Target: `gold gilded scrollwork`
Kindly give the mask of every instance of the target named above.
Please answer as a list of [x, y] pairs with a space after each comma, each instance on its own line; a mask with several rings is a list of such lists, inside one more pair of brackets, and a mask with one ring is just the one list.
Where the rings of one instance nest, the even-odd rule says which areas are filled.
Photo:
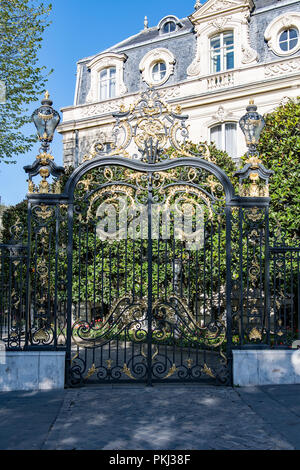
[[91, 368], [88, 371], [87, 375], [85, 376], [85, 380], [87, 380], [95, 374], [97, 370], [96, 369], [95, 364], [93, 364]]
[[212, 203], [210, 197], [206, 195], [204, 191], [199, 188], [195, 188], [191, 186], [180, 184], [173, 186], [169, 189], [167, 198], [165, 203], [166, 207], [170, 207], [175, 196], [179, 193], [183, 193], [182, 200], [186, 203], [193, 205], [200, 206], [199, 202], [194, 198], [196, 197], [200, 199], [204, 202], [208, 209], [209, 215], [209, 219], [212, 219], [213, 217]]
[[103, 197], [108, 195], [111, 197], [105, 197], [105, 204], [107, 205], [113, 203], [119, 204], [119, 198], [118, 200], [120, 194], [125, 194], [128, 199], [128, 208], [132, 207], [135, 203], [134, 198], [134, 189], [129, 186], [123, 185], [112, 185], [105, 188], [98, 190], [90, 199], [89, 207], [87, 213], [87, 220], [90, 220], [93, 216], [93, 207], [96, 201], [97, 201]]
[[176, 364], [173, 364], [172, 366], [165, 377], [163, 378], [166, 379], [170, 377], [175, 374], [178, 370], [176, 366]]
[[203, 367], [203, 372], [207, 375], [214, 379], [216, 378], [215, 374], [213, 373], [211, 367], [210, 369], [206, 363], [205, 363]]
[[132, 374], [130, 368], [129, 369], [127, 365], [125, 362], [122, 370], [122, 372], [126, 375], [131, 379], [136, 380], [136, 379]]
[[254, 327], [249, 334], [249, 339], [252, 341], [258, 340], [261, 341], [262, 339], [262, 335], [260, 331], [259, 331], [257, 327]]
[[[100, 142], [94, 142], [90, 153], [84, 157], [83, 162], [87, 161], [99, 156], [115, 156], [119, 155], [128, 158], [136, 158], [137, 151], [141, 156], [140, 158], [152, 163], [159, 160], [167, 146], [174, 148], [180, 157], [195, 157], [196, 155], [185, 149], [184, 146], [188, 139], [188, 128], [185, 124], [188, 117], [181, 114], [182, 111], [180, 106], [176, 106], [174, 110], [166, 103], [161, 98], [158, 91], [151, 88], [141, 93], [138, 100], [134, 103], [126, 110], [124, 104], [121, 105], [119, 113], [114, 115], [116, 119], [116, 123], [113, 130], [114, 141], [110, 152], [105, 152], [104, 145]], [[203, 143], [201, 158], [207, 159], [213, 161], [207, 144]], [[128, 149], [131, 144], [138, 148], [129, 154]]]

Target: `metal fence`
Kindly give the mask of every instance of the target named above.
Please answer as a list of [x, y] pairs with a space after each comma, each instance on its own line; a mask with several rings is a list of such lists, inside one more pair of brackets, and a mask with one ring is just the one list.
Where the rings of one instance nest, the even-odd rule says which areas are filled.
[[293, 342], [300, 339], [300, 272], [299, 268], [300, 256], [300, 246], [291, 247], [287, 246], [283, 243], [281, 245], [277, 243], [270, 249], [270, 335], [271, 347], [281, 347], [292, 346]]

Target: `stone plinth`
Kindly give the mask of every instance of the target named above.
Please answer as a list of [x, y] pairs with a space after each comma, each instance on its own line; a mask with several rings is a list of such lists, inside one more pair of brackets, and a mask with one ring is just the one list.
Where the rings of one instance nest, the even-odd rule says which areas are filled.
[[233, 381], [234, 385], [239, 386], [270, 385], [275, 384], [300, 384], [300, 350], [233, 350]]
[[65, 351], [33, 351], [3, 352], [2, 350], [0, 364], [0, 391], [42, 390], [63, 389], [65, 380]]

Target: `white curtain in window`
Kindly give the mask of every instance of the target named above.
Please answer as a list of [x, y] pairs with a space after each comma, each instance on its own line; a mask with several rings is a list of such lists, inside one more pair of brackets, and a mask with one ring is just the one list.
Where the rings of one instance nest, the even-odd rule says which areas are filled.
[[230, 157], [235, 158], [237, 157], [237, 123], [224, 123], [215, 126], [211, 128], [210, 132], [210, 136], [211, 142], [215, 143], [216, 147], [220, 150], [226, 151]]
[[237, 148], [236, 135], [237, 125], [234, 123], [226, 123], [225, 126], [225, 149], [229, 156], [233, 158], [237, 158]]
[[116, 95], [116, 68], [112, 67], [110, 68], [104, 69], [100, 74], [100, 100], [106, 100], [104, 99], [114, 98]]
[[218, 149], [222, 149], [222, 125], [217, 125], [219, 126], [214, 126], [211, 130], [211, 142], [214, 142], [216, 146]]

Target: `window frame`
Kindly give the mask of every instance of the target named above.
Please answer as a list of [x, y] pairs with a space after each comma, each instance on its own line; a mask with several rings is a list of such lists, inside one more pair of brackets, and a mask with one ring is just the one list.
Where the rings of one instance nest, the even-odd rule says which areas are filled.
[[229, 121], [219, 122], [215, 123], [209, 127], [209, 138], [211, 143], [215, 143], [216, 147], [217, 146], [215, 142], [212, 139], [212, 130], [218, 127], [221, 127], [221, 139], [222, 143], [221, 148], [217, 147], [218, 149], [219, 150], [227, 152], [230, 157], [234, 160], [237, 158], [237, 155], [231, 155], [229, 154], [227, 149], [226, 148], [226, 126], [229, 125], [234, 125], [235, 127], [235, 151], [237, 154], [238, 144], [238, 124], [236, 121], [232, 121], [228, 120]]
[[[160, 83], [164, 80], [167, 73], [167, 65], [165, 61], [163, 60], [159, 60], [153, 64], [151, 70], [151, 75], [153, 83]], [[161, 76], [162, 71], [159, 67], [159, 70], [156, 72], [154, 72], [155, 67], [159, 66], [161, 65], [164, 65], [164, 71], [163, 69], [164, 74], [165, 75]], [[157, 81], [154, 77], [155, 74], [160, 74], [160, 77]]]
[[[104, 68], [99, 71], [99, 95], [100, 101], [102, 101], [116, 98], [117, 94], [117, 70], [116, 66], [109, 66]], [[106, 84], [105, 89], [106, 91], [105, 96], [106, 97], [102, 96], [102, 85], [103, 81]], [[114, 93], [111, 93], [111, 86], [112, 82], [114, 85]], [[106, 78], [101, 78], [101, 74], [103, 74], [103, 72], [106, 72]], [[115, 75], [111, 76], [111, 71], [114, 70], [114, 74]]]
[[[169, 21], [166, 21], [162, 27], [162, 34], [170, 34], [176, 32], [177, 28], [176, 22], [170, 19]], [[172, 29], [171, 31], [171, 27], [169, 31], [166, 31], [165, 28], [169, 25], [173, 25], [174, 27], [173, 31]]]
[[[235, 35], [234, 30], [230, 29], [230, 30], [223, 31], [210, 37], [209, 40], [209, 59], [210, 63], [209, 66], [210, 74], [214, 74], [226, 72], [234, 69], [235, 65]], [[219, 53], [214, 55], [215, 49], [212, 48], [212, 41], [217, 39], [218, 37], [220, 41]], [[233, 65], [231, 68], [227, 68], [226, 60], [229, 53], [233, 52]], [[230, 33], [233, 39], [232, 45], [227, 46], [224, 42], [224, 37]], [[220, 57], [220, 70], [214, 70], [214, 57], [218, 56]], [[226, 54], [226, 52], [229, 47], [232, 48]]]
[[[299, 34], [299, 30], [298, 28], [294, 26], [291, 26], [287, 28], [283, 28], [283, 29], [279, 31], [278, 36], [278, 43], [280, 50], [284, 53], [292, 54], [294, 50], [296, 50], [299, 44], [299, 38], [300, 40]], [[292, 38], [291, 40], [289, 32], [293, 30], [296, 31], [297, 35], [297, 38]], [[282, 35], [286, 30], [288, 32], [288, 36], [287, 39], [282, 41], [280, 40]], [[289, 48], [289, 43], [296, 39], [297, 41], [294, 47], [293, 48]], [[288, 47], [286, 50], [282, 49], [281, 45], [282, 43], [286, 43]]]

